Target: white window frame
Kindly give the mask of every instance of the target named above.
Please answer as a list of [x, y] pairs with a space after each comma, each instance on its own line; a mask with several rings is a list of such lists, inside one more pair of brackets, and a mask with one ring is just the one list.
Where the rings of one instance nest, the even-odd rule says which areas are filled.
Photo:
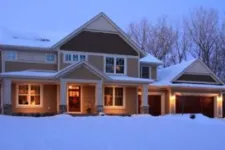
[[[17, 59], [17, 51], [5, 51], [4, 54], [4, 59], [7, 61], [16, 61]], [[15, 56], [11, 55], [14, 54], [15, 54]], [[16, 58], [13, 58], [14, 57]]]
[[[124, 109], [126, 106], [126, 96], [125, 98], [126, 93], [125, 95], [126, 91], [125, 92], [126, 88], [121, 86], [105, 86], [103, 92], [103, 102], [104, 106], [103, 104], [104, 108], [120, 108]], [[123, 88], [123, 106], [116, 106], [115, 103], [115, 88]], [[105, 103], [105, 88], [112, 88], [113, 90], [113, 98], [112, 96], [113, 105], [111, 106], [106, 106]]]
[[[119, 75], [126, 75], [127, 73], [127, 61], [126, 57], [120, 56], [114, 56], [106, 55], [108, 56], [104, 56], [104, 63], [103, 61], [104, 65], [104, 73], [108, 74]], [[124, 73], [116, 73], [116, 62], [117, 58], [121, 58], [124, 59]], [[106, 70], [106, 59], [108, 58], [113, 58], [114, 60], [114, 62], [113, 73], [107, 73]]]
[[[141, 72], [140, 77], [143, 78], [142, 75], [142, 70], [143, 68], [142, 67], [148, 67], [149, 69], [149, 78], [151, 79], [152, 78], [151, 71], [151, 66], [143, 65], [141, 66]], [[146, 79], [147, 79], [147, 78], [146, 77]]]
[[[39, 84], [17, 84], [16, 87], [16, 107], [20, 107], [33, 108], [38, 108], [43, 107], [43, 85]], [[32, 85], [36, 85], [40, 86], [40, 105], [31, 105], [30, 102], [30, 98], [32, 94], [31, 95], [30, 90]], [[28, 85], [28, 92], [27, 96], [28, 94], [28, 99], [29, 103], [30, 104], [26, 105], [19, 104], [19, 86], [22, 85]]]
[[[45, 62], [52, 63], [56, 63], [56, 54], [50, 53], [46, 53], [45, 56]], [[54, 56], [54, 60], [52, 61], [48, 60], [48, 56], [50, 55]]]
[[[64, 52], [63, 55], [63, 62], [66, 63], [72, 63], [81, 61], [80, 58], [81, 55], [84, 55], [85, 56], [85, 60], [83, 61], [87, 61], [88, 57], [87, 59], [87, 54], [74, 52]], [[78, 61], [73, 61], [73, 55], [78, 55]], [[66, 56], [67, 54], [71, 56], [71, 60], [69, 61], [66, 60]]]

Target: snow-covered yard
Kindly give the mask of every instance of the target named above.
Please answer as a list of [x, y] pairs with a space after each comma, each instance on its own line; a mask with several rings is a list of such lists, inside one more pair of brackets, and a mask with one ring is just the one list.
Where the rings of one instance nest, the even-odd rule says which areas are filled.
[[52, 117], [44, 117], [40, 118], [24, 117], [0, 116], [0, 149], [3, 150], [225, 150], [225, 120], [219, 119], [210, 119], [198, 114], [195, 120], [191, 120], [188, 115], [180, 116], [182, 115], [170, 116], [172, 115], [158, 117], [144, 116], [121, 117], [109, 116], [85, 117], [72, 117], [68, 115], [60, 115]]

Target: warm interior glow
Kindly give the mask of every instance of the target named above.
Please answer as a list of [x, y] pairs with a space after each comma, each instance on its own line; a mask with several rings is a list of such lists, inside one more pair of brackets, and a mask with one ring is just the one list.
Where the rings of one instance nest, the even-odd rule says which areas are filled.
[[222, 97], [220, 93], [217, 97], [217, 103], [220, 108], [222, 105], [223, 98]]
[[69, 89], [72, 89], [72, 85], [71, 86], [70, 84]]
[[174, 94], [171, 94], [170, 97], [170, 111], [171, 113], [175, 113], [175, 100], [176, 98]]

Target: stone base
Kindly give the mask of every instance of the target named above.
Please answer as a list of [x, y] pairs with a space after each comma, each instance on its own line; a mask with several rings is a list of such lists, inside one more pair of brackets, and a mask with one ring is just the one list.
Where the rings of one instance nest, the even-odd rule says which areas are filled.
[[103, 105], [97, 105], [96, 108], [96, 112], [98, 113], [103, 112]]
[[12, 105], [10, 104], [4, 104], [3, 107], [3, 114], [9, 115], [13, 114], [12, 109]]
[[149, 114], [149, 106], [141, 106], [141, 111], [140, 109], [141, 114]]
[[67, 106], [65, 105], [60, 105], [59, 113], [63, 113], [67, 112]]

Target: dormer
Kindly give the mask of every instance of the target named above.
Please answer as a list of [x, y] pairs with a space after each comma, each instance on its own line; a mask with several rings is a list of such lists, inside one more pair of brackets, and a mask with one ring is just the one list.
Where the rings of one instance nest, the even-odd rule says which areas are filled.
[[141, 58], [140, 61], [140, 77], [143, 78], [148, 78], [152, 79], [157, 80], [157, 70], [158, 66], [162, 64], [162, 62], [160, 60], [148, 53], [146, 53], [146, 55]]

